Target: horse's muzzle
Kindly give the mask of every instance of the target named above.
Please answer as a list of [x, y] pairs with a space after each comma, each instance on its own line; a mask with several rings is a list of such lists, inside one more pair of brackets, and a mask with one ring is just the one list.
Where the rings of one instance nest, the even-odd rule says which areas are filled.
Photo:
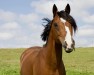
[[73, 48], [67, 48], [64, 50], [68, 53], [71, 53], [73, 50]]

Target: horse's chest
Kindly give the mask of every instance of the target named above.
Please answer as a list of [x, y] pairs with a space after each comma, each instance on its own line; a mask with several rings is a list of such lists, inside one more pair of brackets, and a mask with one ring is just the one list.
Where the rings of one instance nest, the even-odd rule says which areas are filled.
[[37, 69], [34, 73], [34, 75], [60, 75], [58, 71], [57, 70], [55, 71], [50, 70], [46, 68], [45, 69], [39, 68], [41, 69]]
[[48, 66], [45, 62], [41, 60], [41, 63], [40, 60], [37, 64], [37, 65], [34, 66], [33, 70], [33, 74], [36, 75], [60, 75], [58, 71], [58, 69], [54, 70], [52, 70], [49, 68], [48, 67]]

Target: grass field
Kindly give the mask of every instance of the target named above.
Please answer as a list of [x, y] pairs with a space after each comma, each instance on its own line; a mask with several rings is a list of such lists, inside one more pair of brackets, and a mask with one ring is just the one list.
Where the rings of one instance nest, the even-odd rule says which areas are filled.
[[[67, 75], [94, 75], [94, 48], [77, 48], [76, 51], [72, 52], [73, 53], [68, 54], [63, 51], [63, 58], [65, 65], [67, 73]], [[19, 61], [21, 53], [26, 49], [18, 48], [20, 49], [0, 49], [0, 75], [20, 75], [19, 73], [20, 69], [20, 65]]]

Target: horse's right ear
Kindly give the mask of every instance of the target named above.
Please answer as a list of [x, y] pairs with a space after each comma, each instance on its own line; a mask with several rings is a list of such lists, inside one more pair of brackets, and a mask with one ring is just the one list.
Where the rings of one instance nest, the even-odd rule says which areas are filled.
[[55, 4], [53, 6], [53, 18], [55, 16], [58, 10]]
[[67, 6], [65, 8], [65, 12], [69, 14], [70, 14], [70, 9], [71, 11], [70, 6], [68, 3]]

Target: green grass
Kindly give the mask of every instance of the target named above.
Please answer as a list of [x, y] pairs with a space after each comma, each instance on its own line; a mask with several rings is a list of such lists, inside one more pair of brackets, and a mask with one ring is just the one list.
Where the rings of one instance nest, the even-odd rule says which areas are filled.
[[0, 75], [21, 75], [19, 73], [20, 69], [18, 68], [20, 68], [20, 64], [19, 59], [20, 61], [20, 56], [24, 49], [0, 49]]
[[[94, 48], [77, 48], [75, 51], [69, 54], [67, 53], [64, 52], [66, 51], [63, 51], [63, 58], [67, 74], [68, 75], [94, 75]], [[0, 49], [0, 75], [20, 75], [20, 61], [19, 63], [21, 53], [26, 49], [18, 48], [20, 49]]]
[[64, 59], [65, 66], [67, 71], [67, 75], [94, 75], [94, 48], [77, 48], [76, 51], [73, 52], [69, 54], [64, 53], [63, 57]]

